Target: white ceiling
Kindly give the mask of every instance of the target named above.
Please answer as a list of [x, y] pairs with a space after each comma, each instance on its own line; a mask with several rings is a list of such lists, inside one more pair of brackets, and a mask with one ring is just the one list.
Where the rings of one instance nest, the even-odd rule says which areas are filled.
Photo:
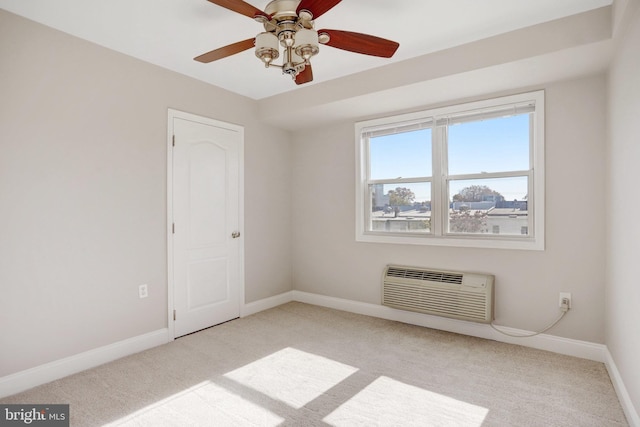
[[[195, 56], [231, 43], [253, 37], [262, 30], [262, 26], [251, 19], [203, 0], [0, 0], [1, 8], [103, 46], [254, 99], [261, 99], [307, 87], [392, 63], [422, 56], [434, 52], [515, 30], [610, 5], [612, 0], [397, 0], [345, 0], [316, 20], [316, 27], [361, 32], [397, 41], [401, 46], [393, 59], [370, 57], [323, 46], [318, 56], [313, 58], [314, 82], [299, 87], [276, 69], [266, 70], [251, 50], [208, 64], [202, 64], [193, 60]], [[269, 0], [250, 0], [250, 4], [263, 10]]]

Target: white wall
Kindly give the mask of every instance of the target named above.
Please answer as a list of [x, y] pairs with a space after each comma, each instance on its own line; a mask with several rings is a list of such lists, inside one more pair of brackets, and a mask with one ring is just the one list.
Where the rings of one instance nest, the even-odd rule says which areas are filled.
[[496, 275], [496, 323], [526, 330], [539, 330], [558, 315], [558, 292], [563, 291], [573, 292], [574, 309], [551, 333], [559, 336], [599, 343], [604, 343], [604, 235], [605, 205], [604, 201], [605, 107], [605, 76], [599, 75], [546, 86], [546, 196], [546, 251], [538, 252], [360, 243], [355, 243], [355, 173], [354, 126], [352, 121], [294, 134], [293, 161], [294, 238], [293, 247], [294, 288], [298, 290], [374, 304], [380, 304], [382, 270], [388, 262], [456, 270], [488, 272]]
[[636, 414], [640, 413], [640, 291], [638, 275], [638, 256], [640, 252], [640, 223], [636, 219], [636, 213], [640, 211], [640, 200], [638, 196], [640, 144], [640, 8], [637, 2], [630, 1], [628, 24], [611, 67], [608, 80], [609, 100], [608, 192], [607, 202], [610, 207], [608, 214], [606, 313], [606, 344], [623, 379], [631, 401], [635, 406]]
[[[289, 241], [290, 137], [286, 132], [256, 123], [256, 102], [88, 43], [0, 10], [0, 371], [2, 376], [108, 344], [167, 327], [166, 198], [166, 148], [167, 108], [177, 109], [245, 126], [245, 192], [246, 302], [292, 290]], [[149, 284], [149, 298], [142, 300], [137, 297], [137, 286], [143, 283]]]

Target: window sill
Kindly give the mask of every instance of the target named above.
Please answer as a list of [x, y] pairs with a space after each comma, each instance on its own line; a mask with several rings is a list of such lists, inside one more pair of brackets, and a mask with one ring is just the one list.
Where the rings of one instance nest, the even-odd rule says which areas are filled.
[[482, 238], [476, 238], [464, 236], [455, 236], [439, 237], [431, 235], [409, 236], [401, 234], [381, 233], [358, 233], [356, 236], [356, 242], [402, 244], [432, 246], [459, 247], [494, 249], [525, 250], [544, 251], [544, 240], [539, 238], [511, 238], [507, 237], [499, 238], [492, 237]]

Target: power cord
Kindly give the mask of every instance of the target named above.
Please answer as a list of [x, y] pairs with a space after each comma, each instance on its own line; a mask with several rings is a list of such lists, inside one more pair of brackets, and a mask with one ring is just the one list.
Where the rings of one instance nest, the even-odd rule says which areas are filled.
[[493, 329], [502, 334], [507, 336], [521, 338], [532, 337], [543, 333], [547, 331], [556, 325], [566, 314], [570, 308], [568, 299], [564, 298], [560, 307], [561, 313], [559, 317], [544, 329], [540, 331], [529, 334], [512, 334], [498, 329], [491, 321], [490, 325]]

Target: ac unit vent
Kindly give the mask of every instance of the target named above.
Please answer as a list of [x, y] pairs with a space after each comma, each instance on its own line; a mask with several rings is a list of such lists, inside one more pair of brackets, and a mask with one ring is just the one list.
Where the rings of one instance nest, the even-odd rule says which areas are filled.
[[383, 305], [400, 309], [472, 321], [488, 323], [493, 320], [494, 276], [474, 273], [456, 272], [392, 265], [388, 265], [384, 271], [382, 301]]
[[462, 284], [463, 274], [459, 273], [449, 273], [441, 271], [427, 270], [422, 270], [406, 267], [389, 267], [386, 274], [388, 277], [407, 278], [426, 281], [457, 284]]

